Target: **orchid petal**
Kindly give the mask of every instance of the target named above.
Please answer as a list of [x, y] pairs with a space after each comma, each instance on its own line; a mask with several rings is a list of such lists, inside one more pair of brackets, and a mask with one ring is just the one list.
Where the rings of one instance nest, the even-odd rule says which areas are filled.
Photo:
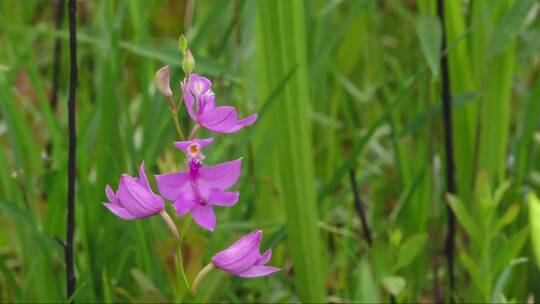
[[199, 115], [201, 115], [210, 111], [214, 109], [215, 107], [215, 96], [214, 92], [210, 91], [208, 91], [208, 92], [200, 96], [199, 101], [199, 107], [198, 111]]
[[192, 199], [191, 198], [187, 198], [183, 196], [180, 196], [174, 203], [174, 207], [176, 211], [177, 216], [180, 217], [192, 210], [195, 205]]
[[106, 195], [110, 203], [121, 205], [121, 203], [117, 196], [109, 185], [107, 185], [106, 188]]
[[138, 183], [139, 184], [144, 187], [150, 192], [152, 192], [152, 190], [149, 184], [145, 173], [144, 162], [142, 162], [139, 169], [139, 178], [136, 179]]
[[236, 132], [243, 128], [244, 126], [248, 126], [252, 124], [257, 120], [258, 116], [258, 114], [253, 114], [249, 116], [239, 120], [230, 128], [223, 132], [226, 133], [231, 133]]
[[186, 189], [189, 185], [189, 174], [184, 172], [178, 173], [172, 173], [157, 175], [155, 177], [158, 188], [162, 196], [174, 202]]
[[235, 124], [237, 120], [237, 114], [236, 110], [232, 107], [228, 106], [220, 106], [213, 109], [199, 116], [199, 123], [203, 126], [211, 131], [219, 133], [224, 133], [228, 130], [232, 128]]
[[189, 77], [189, 90], [197, 97], [198, 97], [204, 94], [209, 91], [212, 85], [212, 84], [210, 80], [208, 78], [192, 73]]
[[258, 252], [262, 237], [262, 231], [257, 230], [241, 238], [231, 246], [215, 255], [212, 259], [212, 263], [219, 268], [232, 273], [236, 274], [244, 271], [255, 264], [259, 258], [259, 254]]
[[120, 205], [112, 203], [103, 203], [103, 205], [107, 208], [115, 215], [123, 219], [128, 220], [133, 220], [139, 217], [137, 217], [128, 212], [125, 208]]
[[194, 120], [197, 121], [197, 116], [193, 108], [195, 103], [195, 96], [189, 90], [185, 92], [184, 91], [184, 82], [181, 83], [181, 88], [183, 92], [183, 100], [190, 117]]
[[208, 203], [211, 205], [222, 206], [231, 206], [236, 204], [240, 195], [239, 192], [228, 192], [215, 188], [211, 188], [213, 189], [210, 189], [209, 199]]
[[154, 213], [152, 208], [142, 202], [146, 200], [152, 199], [149, 195], [145, 194], [146, 190], [140, 185], [130, 176], [124, 175], [121, 179], [119, 189], [117, 194], [118, 198], [122, 201], [122, 205], [128, 212], [137, 217], [143, 217]]
[[216, 223], [216, 220], [214, 212], [211, 206], [208, 205], [204, 206], [198, 205], [196, 205], [192, 208], [191, 213], [192, 211], [192, 216], [196, 223], [200, 226], [211, 231], [213, 231], [215, 227]]
[[216, 188], [223, 190], [226, 190], [232, 186], [237, 182], [241, 172], [242, 159], [238, 159], [236, 160], [227, 162], [219, 164], [214, 166], [208, 167], [203, 167], [199, 169], [201, 187]]
[[272, 254], [272, 250], [270, 249], [268, 249], [260, 258], [257, 262], [256, 265], [264, 265], [268, 263], [271, 258]]
[[175, 142], [175, 146], [179, 149], [183, 151], [184, 153], [189, 154], [189, 152], [188, 148], [193, 144], [198, 144], [201, 149], [209, 145], [213, 142], [213, 138], [210, 138], [206, 139], [196, 139], [188, 141], [183, 141]]
[[266, 276], [281, 270], [279, 268], [270, 266], [254, 266], [241, 273], [237, 274], [239, 277], [248, 278], [252, 278]]

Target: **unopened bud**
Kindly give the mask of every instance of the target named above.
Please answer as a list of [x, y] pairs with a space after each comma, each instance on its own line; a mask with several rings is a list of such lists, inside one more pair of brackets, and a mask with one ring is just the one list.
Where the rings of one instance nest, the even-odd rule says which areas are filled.
[[178, 40], [178, 44], [181, 51], [184, 53], [187, 51], [187, 41], [186, 37], [182, 34], [179, 38]]
[[187, 75], [192, 73], [195, 68], [195, 60], [190, 50], [188, 48], [185, 53], [184, 51], [184, 57], [182, 63], [182, 68], [185, 74]]
[[156, 86], [161, 93], [166, 97], [168, 98], [172, 97], [173, 94], [171, 88], [170, 90], [169, 81], [169, 69], [168, 65], [166, 65], [158, 70], [155, 75], [154, 81]]

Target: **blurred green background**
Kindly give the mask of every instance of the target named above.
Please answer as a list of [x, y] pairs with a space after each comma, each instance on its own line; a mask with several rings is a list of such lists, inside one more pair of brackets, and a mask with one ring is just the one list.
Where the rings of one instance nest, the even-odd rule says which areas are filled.
[[[533, 301], [540, 299], [540, 202], [531, 194], [540, 189], [540, 76], [540, 39], [539, 2], [534, 0], [445, 0], [447, 48], [441, 52], [441, 26], [434, 0], [155, 0], [80, 0], [78, 6], [77, 172], [75, 254], [78, 302], [220, 301], [225, 302], [390, 302], [431, 302], [445, 300], [486, 302]], [[65, 300], [64, 250], [54, 238], [64, 238], [67, 183], [67, 98], [69, 74], [67, 8], [61, 30], [55, 30], [56, 1], [6, 0], [0, 2], [0, 302], [52, 302]], [[276, 275], [249, 281], [214, 271], [194, 298], [185, 290], [174, 262], [175, 243], [158, 217], [132, 222], [122, 221], [103, 208], [105, 184], [116, 187], [121, 173], [136, 174], [137, 166], [144, 160], [149, 175], [181, 169], [184, 159], [171, 143], [178, 139], [166, 102], [152, 83], [155, 71], [165, 64], [171, 65], [174, 96], [179, 96], [182, 57], [176, 39], [185, 32], [197, 63], [196, 72], [213, 80], [218, 104], [236, 106], [242, 117], [259, 111], [258, 123], [235, 134], [219, 135], [206, 151], [208, 165], [244, 156], [243, 173], [237, 188], [242, 194], [236, 207], [217, 209], [218, 227], [213, 234], [191, 225], [182, 252], [190, 281], [215, 253], [256, 227], [264, 230], [263, 249], [274, 248], [271, 264], [284, 269]], [[439, 58], [448, 53], [453, 102], [457, 195], [445, 196], [446, 189]], [[444, 251], [448, 203], [457, 215], [455, 293], [450, 293]], [[58, 106], [51, 108], [54, 44], [58, 38], [61, 47]], [[355, 205], [349, 170], [356, 170], [355, 180], [363, 204]], [[373, 242], [370, 246], [360, 220], [360, 209], [365, 211]], [[183, 107], [180, 118], [186, 130], [190, 122]], [[185, 217], [176, 220], [182, 230]], [[205, 130], [200, 137], [213, 135]]]

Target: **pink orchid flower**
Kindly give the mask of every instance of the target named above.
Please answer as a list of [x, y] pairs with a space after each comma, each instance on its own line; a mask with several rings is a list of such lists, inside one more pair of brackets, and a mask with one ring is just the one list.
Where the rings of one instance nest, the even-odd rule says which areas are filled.
[[174, 207], [178, 216], [182, 216], [190, 212], [193, 218], [197, 224], [206, 229], [213, 231], [216, 224], [215, 214], [213, 210], [213, 206], [221, 206], [225, 207], [235, 205], [239, 197], [239, 192], [230, 192], [226, 191], [236, 183], [241, 173], [241, 165], [242, 159], [227, 162], [209, 167], [202, 166], [203, 159], [202, 148], [210, 144], [214, 139], [210, 139], [185, 141], [175, 143], [177, 147], [185, 152], [188, 158], [188, 172], [168, 173], [169, 174], [156, 175], [156, 181], [160, 192], [162, 196], [174, 202]]
[[262, 230], [256, 230], [241, 238], [231, 246], [213, 256], [212, 263], [215, 267], [237, 276], [247, 278], [251, 278], [265, 276], [269, 275], [280, 270], [278, 267], [266, 266], [270, 259], [273, 251], [269, 248], [262, 256], [260, 253], [260, 248], [262, 237]]
[[140, 167], [140, 177], [138, 178], [123, 174], [120, 181], [117, 193], [114, 193], [109, 185], [106, 186], [106, 194], [109, 202], [104, 204], [112, 213], [121, 218], [127, 220], [134, 220], [149, 217], [158, 214], [163, 210], [165, 205], [163, 199], [159, 196], [154, 194], [148, 182], [144, 169], [144, 163], [142, 163]]
[[[211, 131], [218, 133], [231, 133], [236, 132], [245, 126], [253, 124], [257, 119], [258, 114], [253, 114], [242, 119], [238, 119], [238, 114], [235, 108], [231, 106], [215, 106], [215, 93], [211, 90], [212, 84], [209, 79], [195, 74], [190, 74], [188, 84], [188, 90], [185, 94], [184, 99], [189, 115], [198, 125], [206, 128]], [[180, 87], [184, 90], [185, 83], [183, 81]]]

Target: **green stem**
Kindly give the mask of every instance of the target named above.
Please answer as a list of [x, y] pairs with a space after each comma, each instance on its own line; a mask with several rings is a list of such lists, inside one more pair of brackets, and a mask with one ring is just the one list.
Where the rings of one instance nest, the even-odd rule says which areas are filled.
[[200, 284], [204, 278], [209, 272], [215, 268], [213, 264], [211, 263], [210, 263], [204, 267], [198, 274], [195, 279], [192, 286], [192, 293], [195, 295]]
[[173, 119], [175, 123], [176, 128], [181, 140], [185, 140], [183, 139], [185, 138], [178, 118], [177, 111], [172, 111], [173, 117]]
[[162, 210], [159, 214], [165, 222], [171, 233], [176, 240], [178, 244], [177, 264], [179, 265], [180, 272], [188, 291], [191, 288], [186, 276], [183, 264], [182, 247], [182, 239], [184, 234], [183, 232], [181, 238], [177, 228], [172, 219], [166, 211]]
[[182, 242], [180, 239], [178, 242], [178, 247], [177, 262], [179, 266], [182, 277], [182, 278], [187, 289], [188, 290], [192, 289], [191, 288], [189, 282], [185, 273], [183, 262], [182, 249]]
[[170, 99], [169, 97], [169, 106], [172, 113], [176, 128], [181, 140], [184, 140], [185, 137], [182, 130], [178, 117], [178, 109], [180, 108], [185, 96], [185, 91], [187, 90], [189, 83], [189, 74], [183, 79], [186, 83], [186, 85], [185, 85], [178, 103], [176, 105], [174, 102], [171, 97]]
[[197, 123], [193, 128], [189, 135], [188, 140], [191, 140], [195, 138], [197, 132], [200, 128], [200, 125]]
[[182, 93], [176, 108], [179, 108], [184, 100], [186, 90], [188, 90], [190, 74], [187, 74], [185, 78], [184, 79], [185, 83], [184, 90], [183, 88]]

